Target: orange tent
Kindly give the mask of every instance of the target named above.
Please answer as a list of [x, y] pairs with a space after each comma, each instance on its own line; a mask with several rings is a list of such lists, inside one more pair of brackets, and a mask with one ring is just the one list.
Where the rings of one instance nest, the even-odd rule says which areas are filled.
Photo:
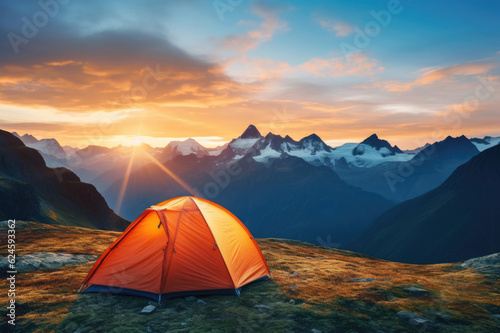
[[160, 301], [169, 298], [182, 295], [237, 294], [242, 286], [257, 280], [271, 277], [269, 269], [261, 251], [255, 240], [242, 222], [226, 209], [210, 201], [194, 197], [180, 197], [165, 201], [144, 211], [100, 257], [84, 281], [79, 291], [88, 292], [101, 292], [142, 296]]

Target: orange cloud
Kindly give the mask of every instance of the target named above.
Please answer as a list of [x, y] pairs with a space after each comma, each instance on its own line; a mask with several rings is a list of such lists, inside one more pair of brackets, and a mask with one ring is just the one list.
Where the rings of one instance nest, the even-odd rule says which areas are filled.
[[487, 73], [498, 65], [493, 62], [477, 62], [475, 63], [467, 63], [454, 65], [435, 69], [425, 68], [418, 71], [419, 72], [423, 72], [416, 80], [408, 82], [394, 81], [385, 81], [380, 83], [376, 83], [375, 86], [381, 87], [385, 90], [391, 92], [397, 92], [408, 91], [418, 86], [427, 85], [446, 80], [453, 80], [458, 77], [475, 75]]
[[312, 59], [300, 65], [300, 69], [319, 77], [330, 77], [351, 75], [358, 76], [362, 76], [371, 75], [378, 71], [383, 70], [383, 67], [379, 66], [377, 62], [359, 53], [355, 53], [350, 56], [350, 61], [346, 61], [345, 57], [333, 57], [329, 59], [317, 58]]

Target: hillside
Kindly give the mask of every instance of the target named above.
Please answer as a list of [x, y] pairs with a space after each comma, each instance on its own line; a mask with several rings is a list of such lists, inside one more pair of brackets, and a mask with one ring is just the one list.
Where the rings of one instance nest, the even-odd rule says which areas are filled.
[[500, 146], [496, 146], [482, 152], [460, 167], [439, 187], [417, 198], [397, 205], [378, 218], [364, 236], [353, 244], [353, 249], [390, 260], [418, 263], [431, 263], [456, 261], [489, 254], [500, 251], [500, 192]]
[[72, 172], [64, 168], [51, 168], [47, 167], [40, 153], [36, 150], [25, 146], [20, 140], [10, 133], [0, 130], [0, 199], [3, 203], [0, 207], [0, 220], [15, 219], [37, 220], [41, 222], [98, 228], [112, 230], [124, 230], [128, 224], [128, 221], [115, 214], [108, 206], [106, 202], [93, 185], [81, 182], [79, 178]]
[[[481, 260], [458, 267], [451, 264], [429, 265], [413, 265], [390, 262], [354, 253], [294, 241], [275, 239], [259, 239], [258, 241], [275, 279], [259, 282], [244, 287], [240, 296], [208, 296], [200, 298], [203, 302], [189, 302], [182, 298], [171, 299], [159, 306], [145, 298], [98, 294], [77, 294], [76, 291], [92, 266], [93, 260], [81, 264], [39, 269], [17, 274], [17, 283], [21, 286], [16, 297], [17, 324], [13, 332], [186, 332], [368, 332], [378, 333], [436, 331], [441, 332], [492, 332], [499, 329], [500, 304], [498, 275], [483, 274], [471, 267], [481, 266]], [[120, 234], [114, 232], [19, 221], [16, 228], [19, 243], [24, 245], [18, 249], [19, 260], [28, 255], [52, 252], [71, 254], [100, 255]], [[151, 314], [140, 314], [141, 310], [150, 303], [157, 307]], [[6, 295], [7, 283], [3, 277], [0, 283], [0, 292]], [[6, 331], [5, 308], [0, 323], [0, 331]], [[5, 225], [1, 224], [1, 236], [5, 237]], [[6, 253], [6, 245], [2, 244], [1, 251]]]

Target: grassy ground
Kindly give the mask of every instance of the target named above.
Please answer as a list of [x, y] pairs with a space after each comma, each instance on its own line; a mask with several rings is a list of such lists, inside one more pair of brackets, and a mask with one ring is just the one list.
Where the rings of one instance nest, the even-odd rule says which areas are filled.
[[[202, 307], [197, 302], [188, 302], [182, 298], [165, 301], [149, 315], [140, 314], [141, 309], [149, 304], [149, 300], [137, 297], [96, 294], [75, 294], [93, 263], [17, 274], [17, 324], [15, 329], [6, 325], [3, 300], [0, 331], [35, 332], [269, 332], [310, 332], [314, 329], [324, 332], [420, 332], [421, 330], [397, 319], [395, 315], [400, 310], [412, 311], [432, 321], [432, 330], [440, 332], [491, 332], [500, 331], [499, 323], [493, 319], [492, 314], [500, 314], [500, 284], [497, 277], [475, 273], [471, 270], [456, 270], [451, 264], [433, 265], [410, 265], [385, 261], [350, 252], [316, 246], [296, 241], [261, 239], [259, 243], [271, 269], [274, 280], [254, 283], [243, 288], [241, 296], [209, 296], [200, 298], [208, 304]], [[47, 251], [80, 254], [101, 254], [120, 233], [80, 228], [31, 223], [26, 227], [17, 231], [17, 255]], [[426, 297], [416, 297], [405, 291], [405, 286], [416, 286], [430, 291]], [[376, 278], [371, 282], [346, 282], [354, 278]], [[7, 295], [7, 282], [2, 278], [0, 294]], [[2, 253], [6, 253], [5, 237], [3, 233], [1, 247]], [[259, 308], [254, 305], [266, 305]]]

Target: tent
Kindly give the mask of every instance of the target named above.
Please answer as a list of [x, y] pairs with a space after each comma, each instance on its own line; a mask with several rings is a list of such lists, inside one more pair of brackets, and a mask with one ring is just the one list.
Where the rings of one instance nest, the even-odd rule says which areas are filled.
[[251, 282], [272, 277], [258, 244], [241, 221], [226, 209], [210, 201], [195, 197], [177, 197], [147, 208], [100, 257], [94, 265], [80, 288], [79, 292], [100, 292], [141, 296], [151, 298], [159, 302], [172, 297], [187, 295], [239, 294], [241, 287]]

